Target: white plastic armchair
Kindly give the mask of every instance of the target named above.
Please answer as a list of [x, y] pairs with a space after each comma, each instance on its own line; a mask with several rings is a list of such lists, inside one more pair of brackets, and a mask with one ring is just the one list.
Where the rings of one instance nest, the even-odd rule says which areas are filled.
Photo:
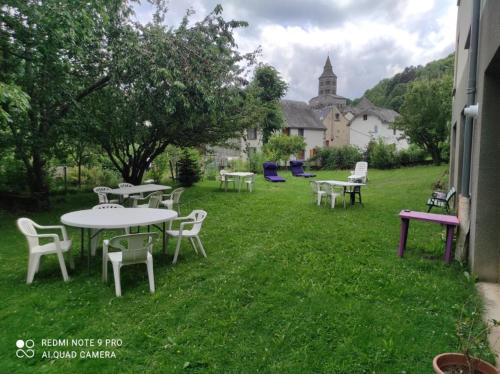
[[[73, 270], [74, 264], [71, 252], [71, 241], [68, 237], [65, 226], [43, 226], [37, 224], [29, 218], [19, 218], [17, 221], [18, 228], [28, 241], [29, 254], [27, 280], [27, 284], [32, 284], [35, 273], [38, 272], [42, 256], [52, 254], [56, 254], [58, 258], [59, 263], [64, 281], [68, 281], [69, 279], [63, 255], [63, 253], [68, 253], [70, 266]], [[57, 230], [61, 232], [62, 238], [57, 233], [39, 234], [36, 229], [43, 230]], [[40, 239], [52, 239], [52, 242], [45, 244], [40, 244]]]
[[99, 204], [115, 203], [119, 203], [118, 199], [109, 200], [107, 195], [112, 189], [109, 187], [102, 186], [98, 186], [93, 189], [93, 192], [97, 194], [98, 196]]
[[368, 163], [363, 161], [361, 161], [356, 163], [355, 169], [356, 170], [352, 171], [350, 176], [348, 176], [348, 181], [354, 182], [358, 181], [362, 183], [366, 183], [367, 179], [368, 167]]
[[[144, 263], [147, 267], [149, 285], [151, 294], [155, 292], [152, 249], [153, 249], [153, 238], [157, 236], [157, 233], [149, 233], [143, 233], [131, 234], [118, 236], [103, 242], [103, 281], [106, 282], [108, 277], [107, 270], [108, 266], [108, 262], [112, 262], [114, 276], [116, 297], [121, 297], [121, 291], [120, 270], [122, 266]], [[110, 249], [117, 249], [120, 251], [110, 252]]]
[[[130, 196], [131, 199], [133, 199], [133, 207], [138, 208], [158, 208], [162, 199], [162, 195], [160, 191], [156, 191], [144, 197], [136, 196]], [[139, 201], [147, 201], [147, 203], [142, 204], [138, 204]]]
[[199, 237], [203, 222], [207, 216], [207, 212], [203, 210], [193, 210], [188, 216], [176, 218], [174, 221], [181, 221], [180, 226], [178, 230], [172, 229], [172, 221], [170, 221], [169, 228], [166, 232], [168, 236], [177, 237], [177, 242], [173, 260], [174, 265], [177, 261], [182, 238], [189, 238], [190, 241], [196, 253], [200, 250], [203, 256], [207, 258], [206, 253]]
[[310, 187], [316, 202], [319, 207], [323, 198], [326, 197], [326, 191], [321, 188], [321, 184], [317, 181], [310, 181]]
[[[134, 187], [135, 185], [125, 182], [121, 182], [123, 183], [119, 183], [118, 186], [120, 188]], [[126, 199], [130, 197], [132, 198], [137, 197], [143, 198], [143, 194], [141, 193], [139, 194], [130, 196], [128, 195], [123, 195], [123, 198]]]
[[333, 186], [326, 183], [323, 183], [321, 186], [322, 191], [324, 191], [327, 198], [330, 199], [331, 207], [332, 209], [335, 208], [335, 205], [337, 197], [342, 196], [343, 196], [343, 205], [345, 209], [345, 194], [342, 187], [337, 186]]
[[233, 188], [235, 188], [236, 184], [236, 179], [229, 176], [225, 175], [229, 172], [223, 169], [221, 169], [219, 174], [220, 184], [219, 188], [221, 188], [223, 187], [223, 185], [226, 190], [229, 183], [233, 183]]
[[[101, 230], [95, 229], [91, 229], [91, 255], [95, 257], [97, 246], [98, 241], [99, 243], [99, 231]], [[105, 204], [100, 204], [93, 207], [92, 209], [96, 210], [97, 209], [111, 209], [124, 208], [122, 205], [118, 204], [109, 204], [103, 203]], [[129, 228], [124, 228], [124, 230], [125, 234], [129, 234]]]
[[253, 188], [255, 184], [255, 174], [250, 175], [252, 176], [248, 176], [244, 178], [244, 182], [246, 186], [247, 190], [249, 190], [251, 193], [253, 190]]
[[167, 207], [167, 209], [173, 209], [175, 204], [176, 208], [176, 210], [180, 215], [180, 199], [182, 194], [185, 190], [185, 189], [181, 187], [174, 190], [169, 194], [164, 194], [163, 193], [162, 198], [166, 198], [165, 200], [161, 201], [160, 205]]

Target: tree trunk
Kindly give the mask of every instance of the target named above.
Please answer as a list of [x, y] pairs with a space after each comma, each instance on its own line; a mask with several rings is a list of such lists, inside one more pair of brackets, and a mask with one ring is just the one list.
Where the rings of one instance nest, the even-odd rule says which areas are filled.
[[32, 164], [28, 174], [30, 192], [33, 197], [36, 198], [37, 204], [36, 208], [41, 209], [46, 209], [50, 207], [49, 196], [49, 188], [46, 177], [44, 167], [45, 163], [40, 154], [38, 150], [34, 149], [32, 153]]
[[79, 159], [78, 164], [78, 189], [81, 189], [81, 165], [82, 167], [81, 159]]

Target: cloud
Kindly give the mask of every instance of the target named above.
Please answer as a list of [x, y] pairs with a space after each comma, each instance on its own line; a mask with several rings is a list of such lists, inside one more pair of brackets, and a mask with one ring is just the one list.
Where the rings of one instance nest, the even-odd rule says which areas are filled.
[[[380, 80], [403, 70], [406, 66], [424, 64], [434, 59], [444, 57], [453, 50], [455, 37], [456, 7], [453, 3], [434, 0], [317, 0], [313, 1], [295, 0], [228, 0], [224, 1], [202, 0], [170, 0], [167, 24], [175, 25], [179, 23], [187, 8], [196, 10], [193, 21], [200, 20], [220, 2], [224, 9], [224, 16], [228, 19], [246, 20], [250, 24], [248, 28], [237, 30], [236, 39], [241, 50], [246, 53], [262, 46], [261, 60], [276, 67], [290, 86], [286, 98], [308, 101], [317, 94], [317, 78], [321, 74], [326, 55], [330, 55], [334, 70], [338, 77], [338, 94], [352, 98], [361, 96], [366, 89], [370, 88]], [[137, 18], [143, 22], [149, 21], [152, 12], [143, 4], [137, 11]]]

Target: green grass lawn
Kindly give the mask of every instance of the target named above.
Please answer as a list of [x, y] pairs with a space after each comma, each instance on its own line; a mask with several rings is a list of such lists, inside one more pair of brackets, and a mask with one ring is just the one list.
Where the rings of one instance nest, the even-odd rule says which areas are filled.
[[[168, 259], [163, 258], [159, 242], [155, 251], [156, 294], [149, 294], [145, 267], [140, 265], [122, 268], [122, 298], [115, 298], [112, 276], [108, 285], [101, 282], [99, 250], [90, 277], [85, 266], [78, 258], [69, 283], [63, 282], [55, 256], [47, 257], [31, 286], [25, 284], [28, 257], [26, 243], [15, 227], [16, 215], [1, 213], [0, 218], [1, 246], [0, 252], [2, 309], [0, 313], [2, 372], [62, 372], [85, 373], [108, 372], [278, 372], [295, 373], [314, 372], [337, 373], [432, 373], [432, 358], [439, 353], [456, 350], [455, 325], [464, 304], [471, 310], [479, 303], [473, 287], [464, 275], [464, 268], [456, 263], [448, 267], [442, 262], [443, 246], [442, 229], [437, 225], [412, 222], [405, 259], [395, 256], [400, 234], [398, 214], [401, 209], [425, 210], [432, 183], [442, 175], [445, 167], [416, 167], [387, 171], [370, 170], [368, 186], [363, 189], [364, 206], [346, 209], [315, 206], [307, 181], [282, 172], [288, 182], [271, 184], [258, 177], [254, 193], [222, 192], [215, 181], [205, 181], [185, 191], [183, 213], [198, 208], [206, 210], [208, 215], [201, 237], [208, 255], [206, 259], [195, 254], [187, 240], [183, 244], [179, 261], [175, 266], [171, 264], [174, 241], [169, 242]], [[50, 338], [122, 339], [120, 348], [108, 348], [116, 354], [116, 359], [51, 359], [40, 357], [43, 351], [94, 350], [98, 348], [42, 348], [40, 340]], [[55, 202], [52, 212], [28, 215], [42, 224], [58, 223], [60, 215], [68, 211], [91, 207], [97, 201], [93, 193], [66, 195], [66, 201]], [[15, 356], [17, 339], [34, 339], [36, 354], [33, 359], [19, 359]], [[320, 179], [345, 179], [348, 172], [318, 172]], [[75, 249], [79, 251], [79, 230], [70, 230]]]

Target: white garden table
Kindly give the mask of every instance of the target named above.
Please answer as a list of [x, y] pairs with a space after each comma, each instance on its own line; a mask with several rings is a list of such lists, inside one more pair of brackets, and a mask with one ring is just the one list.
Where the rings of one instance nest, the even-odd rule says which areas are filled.
[[145, 184], [141, 185], [135, 186], [111, 189], [108, 193], [120, 196], [120, 200], [123, 200], [127, 196], [137, 195], [147, 193], [159, 191], [163, 191], [172, 189], [172, 187], [164, 185], [154, 184]]
[[84, 237], [84, 230], [88, 228], [88, 269], [90, 274], [90, 266], [92, 229], [97, 230], [94, 236], [103, 230], [110, 229], [121, 229], [131, 227], [136, 227], [162, 224], [161, 228], [163, 235], [162, 241], [163, 253], [166, 247], [165, 240], [165, 223], [178, 217], [178, 213], [174, 210], [145, 208], [124, 208], [122, 209], [91, 209], [76, 211], [64, 214], [61, 218], [61, 222], [65, 225], [81, 229], [81, 257], [83, 257]]
[[[224, 174], [226, 178], [227, 177], [235, 177], [237, 181], [238, 187], [238, 192], [240, 192], [243, 179], [246, 177], [250, 177], [254, 175], [254, 173], [250, 172], [228, 172]], [[225, 183], [225, 191], [227, 191], [227, 183]]]
[[[318, 180], [317, 183], [330, 185], [331, 187], [336, 186], [343, 187], [344, 193], [349, 193], [350, 195], [350, 205], [353, 206], [355, 202], [354, 188], [359, 188], [360, 203], [363, 205], [361, 201], [361, 193], [360, 191], [362, 186], [365, 186], [366, 184], [355, 182], [350, 182], [334, 180]], [[345, 198], [344, 200], [344, 209], [345, 207]]]

